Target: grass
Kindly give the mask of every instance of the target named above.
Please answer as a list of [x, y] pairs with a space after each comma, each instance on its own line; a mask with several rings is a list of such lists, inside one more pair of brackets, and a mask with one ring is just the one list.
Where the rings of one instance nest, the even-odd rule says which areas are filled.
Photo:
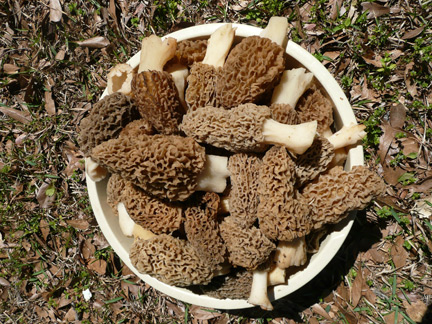
[[[0, 109], [11, 109], [29, 121], [25, 123], [14, 115], [0, 114], [0, 323], [28, 323], [78, 318], [83, 323], [128, 323], [141, 322], [174, 323], [205, 322], [193, 307], [165, 296], [138, 280], [107, 245], [94, 219], [86, 191], [83, 170], [83, 157], [76, 140], [79, 122], [103, 91], [106, 72], [116, 63], [124, 62], [139, 50], [141, 38], [153, 33], [160, 35], [191, 25], [214, 22], [238, 22], [264, 27], [272, 15], [285, 15], [291, 25], [290, 36], [323, 62], [342, 87], [353, 106], [358, 121], [364, 123], [368, 132], [364, 145], [368, 165], [384, 176], [391, 176], [391, 170], [403, 170], [390, 185], [386, 201], [378, 201], [356, 219], [355, 229], [331, 264], [309, 285], [278, 303], [273, 313], [250, 310], [239, 313], [226, 313], [206, 322], [237, 323], [350, 323], [361, 320], [377, 323], [412, 323], [420, 321], [415, 312], [425, 312], [420, 303], [430, 308], [432, 229], [431, 221], [412, 212], [415, 204], [431, 194], [431, 189], [421, 185], [430, 177], [430, 157], [432, 132], [431, 83], [432, 49], [431, 26], [432, 10], [428, 1], [417, 2], [391, 1], [384, 4], [396, 13], [371, 17], [359, 2], [345, 1], [339, 8], [324, 0], [222, 2], [218, 1], [151, 1], [143, 7], [139, 1], [119, 2], [100, 1], [62, 1], [63, 17], [59, 23], [50, 23], [48, 2], [32, 2], [25, 6], [0, 3], [0, 24], [5, 33], [0, 39]], [[380, 161], [380, 141], [387, 130], [382, 126], [389, 122], [391, 107], [400, 102], [407, 108], [403, 127], [396, 132], [386, 161]], [[111, 45], [102, 49], [81, 47], [76, 43], [96, 36], [106, 37]], [[361, 270], [364, 281], [364, 292], [356, 306], [352, 304], [351, 294], [354, 281]], [[404, 152], [408, 139], [414, 139], [419, 144], [417, 152]], [[48, 114], [45, 97], [48, 93], [55, 103], [55, 115]], [[314, 311], [313, 304], [321, 305], [332, 321]], [[394, 249], [407, 256], [404, 266], [396, 267], [400, 262]], [[6, 72], [6, 63], [18, 67], [16, 72]], [[92, 294], [91, 300], [84, 299], [83, 292], [88, 288]], [[97, 269], [96, 262], [107, 265]], [[336, 59], [328, 57], [336, 52]]]

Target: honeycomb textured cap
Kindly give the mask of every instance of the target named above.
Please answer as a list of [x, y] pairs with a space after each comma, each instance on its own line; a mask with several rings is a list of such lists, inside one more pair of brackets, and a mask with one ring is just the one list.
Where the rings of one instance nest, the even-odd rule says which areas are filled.
[[147, 119], [145, 119], [141, 118], [133, 121], [126, 125], [122, 130], [119, 135], [119, 136], [123, 136], [132, 138], [137, 136], [141, 134], [152, 135], [155, 133], [155, 132], [152, 126]]
[[112, 138], [116, 138], [125, 126], [132, 121], [139, 118], [139, 115], [136, 106], [129, 96], [117, 92], [105, 97], [93, 105], [89, 115], [80, 121], [80, 131], [78, 139], [81, 151], [83, 152], [86, 157], [90, 156], [91, 150], [101, 143]]
[[132, 94], [140, 113], [141, 117], [147, 119], [157, 131], [162, 134], [179, 134], [178, 126], [180, 122], [184, 111], [181, 104], [176, 86], [172, 76], [168, 72], [151, 70], [153, 71], [145, 71], [135, 75], [132, 81]]
[[118, 174], [112, 174], [109, 179], [107, 185], [106, 192], [107, 190], [107, 203], [112, 209], [115, 215], [118, 215], [117, 205], [121, 202], [121, 195], [125, 187], [126, 181]]
[[187, 199], [196, 189], [198, 175], [204, 170], [205, 156], [205, 149], [192, 139], [173, 135], [148, 135], [142, 134], [134, 138], [122, 137], [104, 142], [93, 149], [91, 156], [96, 162], [105, 167], [112, 173], [118, 173], [124, 178], [132, 182], [150, 194], [161, 199], [169, 199], [174, 201]]
[[329, 98], [327, 98], [319, 88], [314, 84], [305, 93], [299, 100], [296, 107], [298, 117], [301, 123], [312, 121], [316, 120], [318, 124], [317, 128], [317, 132], [320, 133], [329, 128], [333, 123], [333, 107], [332, 103]]
[[285, 68], [284, 49], [280, 46], [267, 38], [256, 36], [251, 36], [245, 38], [231, 50], [217, 80], [216, 91], [219, 101], [223, 107], [230, 108], [245, 103], [257, 102], [266, 92], [271, 90], [278, 83], [282, 73]]
[[259, 170], [261, 166], [261, 159], [255, 155], [244, 153], [238, 153], [229, 157], [228, 164], [228, 169], [231, 174], [230, 179], [231, 185], [231, 189], [229, 193], [229, 209], [230, 215], [241, 219], [246, 227], [251, 227], [255, 222], [257, 218], [257, 211], [259, 199], [258, 192], [258, 180]]
[[168, 60], [167, 66], [174, 64], [178, 64], [179, 63], [183, 65], [190, 66], [194, 63], [203, 61], [206, 53], [207, 47], [207, 40], [184, 40], [177, 43], [177, 48], [174, 56], [169, 62]]
[[320, 174], [326, 170], [332, 161], [335, 154], [333, 146], [327, 139], [321, 136], [316, 136], [312, 145], [306, 152], [301, 155], [298, 155], [295, 161], [296, 165], [295, 171], [297, 179], [296, 187], [300, 187], [316, 178]]
[[145, 229], [149, 230], [155, 234], [171, 233], [179, 229], [183, 219], [183, 212], [180, 204], [173, 203], [153, 197], [140, 188], [127, 181], [122, 192], [121, 202], [123, 202], [130, 217], [135, 223], [141, 226]]
[[220, 229], [222, 237], [227, 247], [228, 253], [228, 258], [231, 264], [243, 267], [249, 270], [253, 270], [268, 260], [270, 255], [276, 248], [275, 244], [271, 241], [257, 228], [253, 226], [249, 227], [244, 226], [241, 219], [231, 216], [229, 216], [224, 218], [220, 225]]
[[185, 95], [185, 99], [189, 110], [195, 110], [207, 106], [211, 106], [218, 107], [219, 105], [216, 96], [215, 88], [218, 72], [222, 68], [216, 68], [210, 65], [201, 63], [196, 63], [191, 66], [190, 73], [187, 78], [187, 82], [188, 84]]
[[291, 107], [290, 105], [286, 104], [271, 104], [269, 108], [270, 108], [271, 114], [271, 118], [277, 121], [278, 122], [289, 125], [295, 125], [300, 123], [300, 121], [296, 110]]
[[200, 286], [200, 287], [204, 294], [214, 298], [223, 299], [227, 298], [234, 299], [247, 299], [249, 296], [252, 284], [252, 272], [248, 271], [244, 269], [240, 269], [236, 271], [233, 271], [229, 274], [225, 276], [216, 277], [212, 280], [210, 284]]
[[201, 197], [195, 200], [192, 205], [185, 210], [185, 222], [184, 226], [188, 241], [193, 246], [200, 258], [214, 270], [220, 270], [220, 264], [225, 261], [226, 247], [220, 235], [217, 214], [219, 208], [220, 200], [219, 196], [216, 193], [210, 192], [203, 194], [199, 194]]
[[318, 229], [327, 224], [337, 223], [345, 217], [349, 211], [365, 208], [370, 202], [378, 196], [384, 193], [386, 187], [384, 181], [374, 172], [363, 166], [355, 166], [351, 171], [344, 171], [342, 167], [338, 166], [329, 170], [329, 172], [322, 174], [314, 181], [306, 185], [301, 193], [310, 205], [314, 228]]
[[180, 127], [186, 135], [191, 137], [201, 143], [205, 143], [234, 152], [263, 152], [269, 145], [263, 144], [264, 138], [262, 133], [265, 120], [270, 118], [270, 111], [268, 107], [264, 106], [260, 106], [251, 103], [244, 104], [229, 110], [208, 106], [194, 111], [190, 110], [184, 115], [182, 123]]
[[211, 269], [198, 255], [195, 250], [187, 241], [165, 234], [161, 234], [145, 240], [139, 238], [134, 241], [131, 247], [130, 254], [130, 260], [139, 272], [149, 275], [167, 284], [182, 287], [200, 284], [208, 284], [214, 275]]
[[263, 163], [259, 173], [259, 178], [260, 184], [258, 189], [260, 200], [258, 207], [259, 228], [267, 237], [273, 240], [277, 240], [290, 241], [298, 237], [301, 237], [309, 233], [311, 229], [311, 220], [309, 214], [309, 208], [305, 201], [297, 192], [294, 187], [295, 181], [295, 164], [287, 150], [283, 147], [277, 146], [272, 146], [266, 153], [263, 159]]

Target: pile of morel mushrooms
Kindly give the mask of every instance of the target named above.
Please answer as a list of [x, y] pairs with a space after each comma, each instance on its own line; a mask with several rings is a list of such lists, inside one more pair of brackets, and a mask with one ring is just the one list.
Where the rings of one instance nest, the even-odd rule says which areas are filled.
[[365, 136], [364, 125], [351, 125], [334, 132], [332, 103], [311, 73], [302, 68], [286, 69], [287, 56], [284, 50], [287, 41], [288, 27], [286, 18], [273, 17], [260, 35], [243, 38], [238, 43], [234, 42], [235, 30], [230, 23], [223, 25], [206, 40], [186, 40], [178, 42], [172, 38], [162, 39], [154, 35], [143, 39], [139, 66], [135, 69], [127, 64], [116, 65], [108, 75], [108, 95], [95, 104], [86, 118], [81, 121], [79, 142], [86, 159], [87, 175], [97, 182], [110, 175], [107, 187], [107, 202], [119, 218], [120, 227], [125, 235], [135, 237], [130, 252], [130, 260], [137, 270], [170, 285], [186, 287], [217, 298], [247, 299], [250, 303], [271, 311], [272, 307], [267, 294], [268, 286], [287, 283], [286, 268], [305, 266], [310, 254], [316, 252], [328, 225], [341, 221], [350, 211], [363, 208], [385, 189], [382, 180], [364, 166], [357, 166], [346, 172], [343, 168], [349, 146], [357, 144]]

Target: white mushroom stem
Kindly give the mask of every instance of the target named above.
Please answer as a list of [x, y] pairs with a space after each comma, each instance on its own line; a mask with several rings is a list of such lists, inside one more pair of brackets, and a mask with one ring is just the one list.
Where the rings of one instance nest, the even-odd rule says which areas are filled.
[[351, 145], [356, 144], [363, 139], [366, 135], [365, 130], [366, 126], [362, 124], [355, 124], [353, 123], [343, 127], [338, 131], [329, 137], [327, 138], [334, 147], [335, 150], [344, 147]]
[[289, 27], [287, 18], [283, 17], [271, 17], [268, 24], [265, 29], [261, 32], [260, 36], [268, 38], [279, 45], [285, 48], [287, 41], [288, 27]]
[[226, 214], [230, 212], [229, 203], [229, 196], [222, 196], [220, 200], [219, 209], [219, 213], [224, 214]]
[[250, 293], [248, 300], [249, 303], [255, 305], [260, 306], [262, 309], [272, 311], [273, 307], [268, 297], [267, 291], [268, 285], [268, 270], [253, 270], [253, 278], [252, 285]]
[[271, 102], [277, 104], [287, 104], [294, 108], [295, 108], [299, 99], [310, 86], [313, 78], [313, 74], [305, 71], [307, 70], [303, 68], [295, 68], [297, 69], [285, 70], [283, 73], [281, 79], [279, 83], [275, 88], [272, 95]]
[[187, 105], [185, 101], [185, 96], [186, 80], [189, 74], [189, 70], [188, 67], [180, 64], [174, 64], [167, 69], [167, 72], [171, 74], [179, 95], [179, 98], [183, 108], [187, 111]]
[[139, 238], [146, 240], [156, 235], [152, 232], [143, 228], [143, 227], [135, 223], [130, 217], [124, 204], [120, 202], [117, 206], [117, 209], [119, 217], [119, 225], [122, 232], [125, 236]]
[[234, 40], [235, 30], [232, 26], [232, 24], [226, 24], [214, 31], [208, 40], [206, 52], [205, 56], [202, 63], [216, 67], [222, 67]]
[[107, 76], [107, 83], [108, 95], [113, 93], [118, 92], [122, 93], [126, 95], [131, 95], [131, 84], [134, 74], [133, 68], [128, 64], [118, 64], [111, 69]]
[[163, 40], [159, 37], [155, 35], [150, 35], [152, 36], [147, 37], [142, 40], [140, 59], [138, 73], [151, 70], [162, 71], [164, 66], [170, 59], [174, 57], [176, 51], [177, 45], [176, 39], [172, 38], [167, 38]]
[[285, 146], [287, 149], [296, 154], [303, 154], [312, 144], [316, 135], [317, 121], [308, 122], [296, 125], [289, 125], [278, 122], [272, 119], [268, 119], [264, 122], [262, 133], [264, 137], [264, 143]]
[[218, 193], [222, 193], [226, 189], [227, 183], [227, 178], [231, 175], [227, 167], [228, 161], [228, 157], [212, 155], [206, 155], [206, 161], [203, 170], [198, 177], [198, 184], [196, 190], [199, 191], [210, 191]]
[[106, 177], [108, 173], [107, 169], [100, 165], [96, 162], [90, 157], [86, 157], [85, 160], [86, 173], [90, 178], [92, 180], [95, 182], [98, 182], [102, 180]]
[[286, 283], [286, 273], [285, 269], [282, 269], [276, 266], [274, 266], [268, 273], [268, 286], [272, 286]]
[[302, 238], [297, 238], [291, 241], [279, 241], [275, 254], [274, 259], [276, 266], [282, 269], [286, 269], [292, 266], [300, 266], [305, 264], [307, 260], [306, 242], [304, 237], [300, 237]]

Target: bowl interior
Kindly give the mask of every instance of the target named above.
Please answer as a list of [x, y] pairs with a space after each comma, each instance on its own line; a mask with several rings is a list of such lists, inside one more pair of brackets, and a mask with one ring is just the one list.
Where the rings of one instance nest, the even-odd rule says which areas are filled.
[[[104, 235], [114, 250], [127, 266], [139, 277], [154, 288], [172, 297], [191, 304], [219, 309], [236, 309], [254, 307], [247, 300], [239, 299], [218, 299], [194, 293], [188, 289], [171, 286], [159, 281], [148, 275], [144, 275], [138, 272], [129, 259], [129, 250], [133, 240], [123, 235], [119, 227], [118, 220], [106, 202], [106, 193], [107, 179], [96, 183], [92, 181], [90, 177], [86, 177], [87, 184], [90, 201], [97, 221]], [[318, 274], [330, 261], [340, 248], [351, 229], [355, 213], [351, 213], [349, 217], [336, 225], [321, 244], [318, 252], [310, 258], [307, 265], [289, 277], [287, 284], [274, 286], [269, 288], [269, 300], [275, 300], [288, 295], [303, 286]], [[288, 66], [293, 67], [303, 66], [313, 74], [334, 104], [334, 116], [336, 129], [351, 123], [356, 123], [355, 117], [347, 98], [336, 81], [323, 65], [308, 52], [300, 46], [289, 40], [286, 49], [289, 61]], [[165, 36], [175, 38], [179, 41], [187, 39], [208, 38], [221, 24], [208, 24], [184, 29]], [[351, 169], [352, 165], [364, 165], [363, 151], [360, 144], [349, 151], [345, 169]], [[248, 36], [259, 35], [262, 29], [248, 25], [232, 24], [236, 28], [236, 41]], [[127, 62], [133, 67], [139, 66], [139, 52]], [[101, 97], [107, 95], [106, 89]]]

